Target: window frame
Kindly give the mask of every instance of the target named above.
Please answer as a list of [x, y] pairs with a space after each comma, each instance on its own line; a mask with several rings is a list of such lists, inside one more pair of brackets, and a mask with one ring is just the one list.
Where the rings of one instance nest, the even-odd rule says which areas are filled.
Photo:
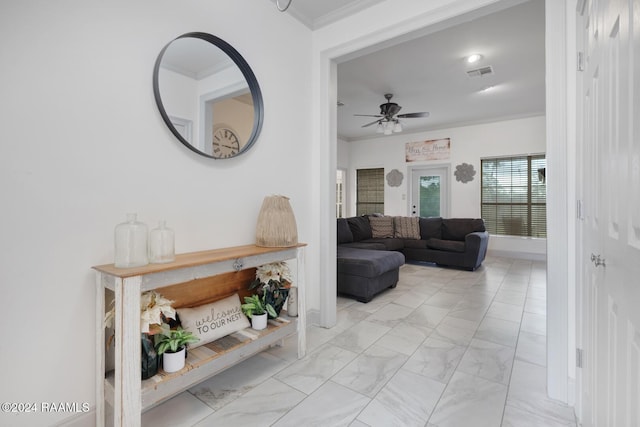
[[[497, 235], [536, 238], [546, 238], [547, 221], [546, 216], [546, 154], [541, 152], [536, 154], [528, 154], [481, 158], [480, 209], [488, 231], [492, 234]], [[512, 162], [526, 160], [526, 174], [527, 178], [526, 189], [526, 202], [499, 201], [498, 189], [509, 189], [508, 197], [514, 198], [513, 188], [521, 188], [524, 186], [510, 185], [503, 186], [497, 185], [488, 185], [485, 181], [485, 169], [491, 161], [496, 163], [496, 171], [495, 178], [498, 182], [497, 163], [512, 160]], [[508, 217], [503, 216], [499, 217], [500, 207], [513, 208], [520, 208], [525, 207], [526, 220], [522, 226], [522, 232], [513, 232], [517, 228], [513, 224], [513, 219], [521, 217], [514, 214], [509, 217], [512, 221], [510, 225], [501, 224], [499, 223]], [[540, 199], [540, 194], [534, 195], [534, 186], [539, 188], [541, 184], [544, 188], [544, 202], [534, 201], [534, 198]], [[509, 175], [501, 175], [502, 179], [509, 179], [512, 184], [515, 179], [522, 178], [522, 173], [514, 174], [513, 168]], [[486, 196], [493, 187], [497, 191], [492, 201], [487, 201]], [[533, 170], [532, 164], [543, 159], [545, 167]], [[538, 179], [542, 184], [533, 183], [534, 174], [538, 175]], [[493, 211], [494, 215], [488, 215], [486, 211]], [[540, 172], [542, 168], [544, 171], [541, 179]], [[511, 227], [511, 232], [505, 232]]]

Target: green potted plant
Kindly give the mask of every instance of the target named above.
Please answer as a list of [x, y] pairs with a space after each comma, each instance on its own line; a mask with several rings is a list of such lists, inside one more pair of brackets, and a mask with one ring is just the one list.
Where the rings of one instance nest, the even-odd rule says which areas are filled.
[[242, 310], [245, 315], [251, 319], [252, 328], [258, 330], [265, 329], [267, 324], [267, 315], [270, 314], [277, 318], [276, 313], [272, 305], [266, 302], [264, 296], [256, 294], [250, 296], [246, 296], [244, 299], [245, 303], [241, 305]]
[[256, 270], [256, 279], [250, 284], [249, 289], [254, 290], [262, 297], [264, 301], [272, 306], [274, 311], [268, 313], [269, 318], [274, 318], [278, 317], [288, 296], [292, 281], [291, 276], [291, 272], [286, 262], [275, 262], [259, 266]]
[[186, 345], [196, 342], [200, 340], [190, 332], [178, 327], [177, 329], [168, 331], [161, 334], [157, 334], [155, 338], [156, 344], [156, 349], [159, 355], [163, 355], [163, 368], [165, 372], [175, 372], [180, 370], [185, 366], [186, 352]]
[[[141, 337], [141, 378], [146, 379], [156, 374], [158, 369], [158, 355], [155, 349], [153, 340], [153, 336], [160, 333], [165, 333], [169, 330], [168, 319], [175, 319], [175, 310], [171, 305], [173, 301], [166, 299], [160, 294], [154, 291], [147, 291], [141, 294], [140, 301]], [[105, 315], [104, 323], [106, 328], [114, 328], [115, 307], [112, 307]], [[114, 331], [110, 336], [107, 343], [108, 349], [114, 337]], [[115, 300], [111, 302], [114, 306]]]

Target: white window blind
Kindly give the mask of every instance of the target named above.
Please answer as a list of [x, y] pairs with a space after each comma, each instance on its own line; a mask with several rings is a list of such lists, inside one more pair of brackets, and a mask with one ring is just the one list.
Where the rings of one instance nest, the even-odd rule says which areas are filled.
[[481, 164], [481, 215], [485, 222], [487, 230], [492, 234], [503, 235], [541, 237], [546, 237], [546, 160], [544, 155], [535, 155], [531, 156], [517, 156], [505, 158], [482, 159]]

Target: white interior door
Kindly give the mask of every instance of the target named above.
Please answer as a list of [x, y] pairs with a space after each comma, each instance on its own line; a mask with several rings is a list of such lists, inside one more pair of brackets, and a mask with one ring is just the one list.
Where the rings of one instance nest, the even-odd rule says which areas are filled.
[[411, 168], [411, 196], [409, 208], [410, 216], [431, 217], [449, 217], [449, 202], [450, 198], [449, 187], [449, 181], [450, 167], [447, 165], [438, 165], [440, 166]]
[[640, 0], [587, 0], [582, 18], [585, 64], [581, 90], [582, 108], [581, 131], [583, 220], [581, 224], [582, 244], [579, 296], [580, 318], [578, 322], [580, 329], [579, 345], [583, 347], [583, 367], [579, 377], [580, 418], [583, 426], [640, 426], [640, 119], [640, 39], [633, 34], [640, 31]]

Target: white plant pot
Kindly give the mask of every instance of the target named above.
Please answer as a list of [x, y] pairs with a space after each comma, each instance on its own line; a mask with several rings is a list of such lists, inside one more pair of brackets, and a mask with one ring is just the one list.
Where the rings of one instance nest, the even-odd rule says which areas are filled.
[[176, 372], [184, 368], [186, 356], [185, 355], [185, 348], [183, 347], [180, 351], [173, 353], [167, 352], [163, 353], [163, 370], [168, 373]]
[[267, 326], [267, 313], [265, 313], [261, 315], [256, 315], [254, 314], [251, 318], [251, 320], [252, 328], [256, 330], [262, 330], [266, 328]]

